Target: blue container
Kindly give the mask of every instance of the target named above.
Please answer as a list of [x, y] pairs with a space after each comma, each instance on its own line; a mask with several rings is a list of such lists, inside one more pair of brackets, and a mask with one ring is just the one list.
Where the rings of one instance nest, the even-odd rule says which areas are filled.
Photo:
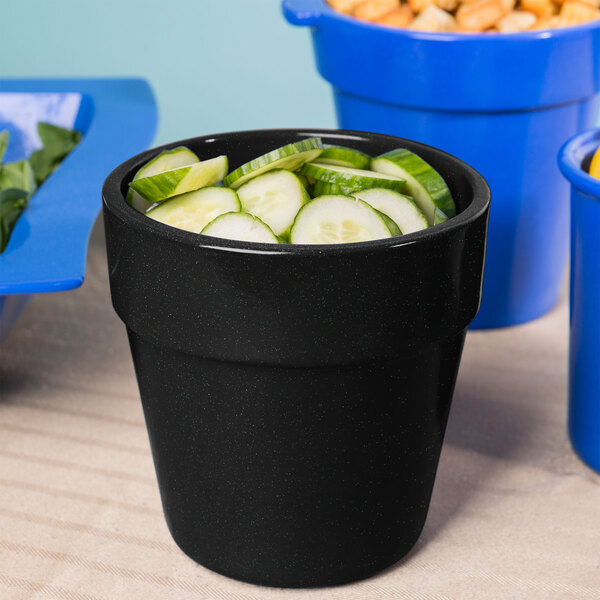
[[571, 184], [571, 250], [569, 382], [569, 433], [574, 449], [589, 466], [600, 472], [600, 180], [591, 177], [587, 173], [592, 154], [600, 145], [600, 129], [583, 132], [565, 144], [559, 155], [559, 165], [562, 172]]
[[157, 121], [157, 110], [153, 94], [147, 82], [139, 79], [4, 79], [0, 80], [0, 131], [6, 129], [10, 132], [10, 142], [4, 158], [6, 162], [27, 158], [40, 144], [36, 126], [38, 121], [46, 121], [65, 127], [73, 127], [84, 134], [77, 146], [35, 193], [15, 226], [7, 248], [0, 255], [0, 341], [7, 334], [26, 306], [32, 294], [70, 290], [81, 286], [85, 274], [88, 240], [101, 206], [101, 185], [107, 173], [126, 157], [147, 147], [153, 138]]
[[318, 71], [333, 87], [339, 124], [342, 128], [386, 133], [419, 141], [441, 148], [469, 163], [484, 176], [493, 190], [482, 304], [472, 328], [489, 328], [513, 325], [537, 318], [553, 307], [558, 300], [568, 254], [568, 187], [557, 169], [555, 158], [561, 144], [575, 133], [593, 125], [598, 111], [600, 87], [600, 22], [564, 29], [513, 34], [453, 34], [429, 33], [390, 28], [357, 20], [333, 11], [324, 0], [284, 0], [283, 13], [292, 24], [311, 26]]

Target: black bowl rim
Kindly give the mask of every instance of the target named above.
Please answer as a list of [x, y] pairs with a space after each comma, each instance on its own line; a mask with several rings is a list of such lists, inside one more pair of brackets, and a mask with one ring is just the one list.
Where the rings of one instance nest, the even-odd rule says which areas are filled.
[[[105, 180], [102, 190], [103, 203], [108, 210], [132, 228], [149, 232], [159, 237], [190, 246], [210, 249], [253, 254], [296, 254], [300, 255], [329, 254], [349, 254], [366, 251], [387, 250], [411, 244], [427, 243], [436, 238], [440, 239], [482, 217], [488, 209], [491, 199], [490, 188], [482, 175], [465, 162], [442, 150], [413, 140], [378, 133], [339, 129], [304, 128], [282, 128], [243, 130], [204, 135], [171, 142], [145, 151], [132, 157], [114, 169]], [[369, 241], [341, 244], [275, 244], [240, 241], [202, 235], [169, 226], [146, 217], [128, 204], [122, 195], [121, 186], [124, 179], [130, 172], [139, 168], [161, 151], [180, 146], [187, 146], [240, 134], [249, 135], [281, 134], [287, 132], [292, 137], [300, 135], [308, 137], [331, 136], [342, 136], [367, 139], [375, 138], [398, 144], [398, 148], [405, 142], [433, 151], [447, 158], [464, 172], [473, 188], [473, 200], [466, 209], [443, 223], [415, 233]]]

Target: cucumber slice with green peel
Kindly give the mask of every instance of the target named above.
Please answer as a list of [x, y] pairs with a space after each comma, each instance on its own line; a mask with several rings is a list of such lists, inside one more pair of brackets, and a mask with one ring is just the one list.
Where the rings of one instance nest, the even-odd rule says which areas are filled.
[[322, 181], [356, 189], [364, 189], [374, 187], [393, 189], [397, 191], [402, 191], [405, 185], [405, 180], [394, 175], [384, 174], [372, 171], [327, 164], [318, 162], [305, 163], [302, 168], [301, 173], [308, 177], [312, 177]]
[[291, 230], [290, 237], [291, 243], [300, 244], [333, 244], [360, 242], [393, 237], [383, 218], [364, 201], [347, 196], [335, 195], [319, 196], [301, 208], [297, 215]]
[[425, 229], [429, 226], [426, 217], [413, 200], [409, 197], [394, 191], [380, 188], [373, 188], [354, 192], [353, 196], [358, 198], [366, 202], [375, 209], [385, 214], [393, 220], [398, 226], [404, 235]]
[[390, 232], [393, 237], [402, 235], [402, 232], [396, 223], [389, 217], [384, 213], [380, 211], [375, 209], [375, 211], [384, 221]]
[[145, 213], [154, 204], [145, 199], [139, 194], [130, 188], [128, 191], [126, 198], [127, 203], [140, 212]]
[[[152, 176], [168, 170], [170, 170], [189, 165], [198, 162], [198, 156], [186, 147], [182, 146], [163, 151], [139, 169], [134, 176], [133, 180]], [[126, 199], [128, 203], [141, 212], [146, 212], [153, 203], [145, 199], [132, 189], [129, 189]]]
[[371, 159], [369, 155], [353, 149], [342, 146], [325, 145], [323, 151], [319, 157], [319, 162], [323, 163], [362, 169], [368, 169]]
[[133, 178], [134, 180], [158, 174], [162, 172], [197, 163], [199, 160], [198, 156], [186, 147], [180, 146], [175, 148], [163, 151], [139, 169]]
[[271, 170], [278, 169], [286, 169], [292, 171], [299, 169], [306, 162], [312, 161], [321, 154], [323, 146], [320, 138], [308, 138], [298, 142], [286, 145], [254, 159], [236, 169], [224, 178], [224, 185], [229, 187], [238, 188], [248, 181]]
[[310, 200], [308, 193], [297, 176], [289, 170], [278, 169], [270, 171], [252, 179], [236, 190], [242, 206], [242, 211], [249, 213], [257, 217], [267, 224], [277, 236], [287, 237], [296, 215], [303, 205]]
[[436, 207], [434, 214], [434, 218], [433, 225], [441, 224], [442, 223], [448, 220], [449, 218], [441, 209], [437, 208]]
[[218, 217], [208, 224], [201, 232], [204, 235], [242, 241], [269, 243], [280, 243], [279, 240], [268, 226], [258, 218], [247, 213], [239, 212], [229, 212]]
[[295, 174], [298, 178], [304, 187], [307, 191], [307, 193], [310, 187], [310, 184], [307, 178], [299, 173], [295, 173]]
[[200, 233], [208, 224], [220, 215], [231, 212], [238, 212], [242, 209], [239, 199], [235, 191], [229, 188], [217, 187], [207, 187], [173, 197], [158, 204], [146, 213], [148, 217], [168, 225], [196, 233]]
[[430, 165], [417, 155], [405, 149], [396, 149], [373, 159], [371, 163], [371, 169], [384, 174], [405, 178], [407, 193], [412, 196], [427, 218], [430, 225], [434, 223], [434, 213], [436, 208], [440, 208], [448, 217], [456, 216], [456, 208], [451, 194], [445, 181]]
[[153, 203], [162, 201], [168, 198], [212, 185], [222, 180], [227, 171], [227, 157], [223, 155], [211, 159], [195, 163], [131, 181], [129, 185], [131, 189], [138, 193], [145, 199]]
[[337, 184], [319, 180], [315, 180], [315, 181], [311, 188], [312, 196], [317, 197], [323, 195], [351, 195], [358, 191], [356, 188], [342, 186]]

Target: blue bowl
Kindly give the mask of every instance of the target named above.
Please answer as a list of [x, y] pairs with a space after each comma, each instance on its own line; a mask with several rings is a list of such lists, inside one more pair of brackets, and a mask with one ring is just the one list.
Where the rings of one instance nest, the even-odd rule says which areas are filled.
[[595, 470], [600, 472], [600, 251], [600, 181], [586, 174], [591, 157], [600, 144], [600, 129], [593, 129], [577, 135], [564, 145], [559, 154], [559, 165], [563, 174], [571, 184], [571, 251], [569, 381], [569, 433], [572, 445], [582, 460]]
[[146, 148], [153, 139], [157, 121], [157, 110], [151, 89], [145, 81], [137, 79], [73, 79], [69, 80], [0, 80], [0, 130], [9, 129], [11, 138], [5, 161], [24, 159], [39, 145], [36, 129], [37, 121], [42, 120], [66, 127], [73, 127], [84, 134], [82, 141], [33, 196], [27, 208], [18, 220], [6, 250], [0, 256], [0, 340], [9, 331], [33, 293], [66, 291], [80, 286], [84, 280], [89, 235], [101, 206], [101, 186], [106, 175], [125, 158]]
[[539, 317], [553, 307], [558, 300], [568, 253], [568, 187], [557, 169], [555, 159], [560, 146], [575, 133], [593, 125], [598, 111], [600, 86], [600, 21], [564, 29], [513, 34], [475, 34], [429, 33], [386, 27], [361, 21], [333, 11], [324, 0], [284, 0], [282, 9], [290, 23], [311, 27], [318, 70], [333, 87], [339, 124], [342, 128], [386, 133], [415, 140], [443, 149], [470, 164], [484, 176], [493, 190], [482, 304], [472, 328], [487, 328], [514, 325]]

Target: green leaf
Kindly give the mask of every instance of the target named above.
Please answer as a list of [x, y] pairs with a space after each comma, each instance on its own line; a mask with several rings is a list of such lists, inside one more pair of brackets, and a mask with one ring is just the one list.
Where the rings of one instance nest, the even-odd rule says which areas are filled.
[[66, 129], [44, 122], [39, 122], [37, 126], [38, 132], [43, 145], [43, 149], [55, 160], [64, 158], [77, 144], [81, 138], [81, 134], [74, 130]]
[[9, 134], [8, 130], [3, 130], [0, 134], [0, 165], [2, 162], [2, 160], [5, 152], [8, 145], [10, 135]]
[[19, 217], [26, 206], [29, 198], [37, 188], [58, 166], [68, 153], [72, 151], [82, 137], [79, 132], [58, 127], [48, 123], [39, 122], [37, 127], [43, 147], [33, 152], [29, 160], [18, 161], [2, 165], [1, 161], [9, 141], [9, 131], [0, 132], [0, 253], [4, 251], [7, 246], [12, 231]]
[[0, 191], [0, 254], [6, 249], [12, 231], [19, 217], [27, 205], [28, 199], [28, 193], [22, 190], [11, 188]]
[[65, 129], [45, 122], [39, 122], [37, 126], [39, 135], [43, 145], [42, 148], [33, 152], [29, 159], [35, 175], [36, 182], [39, 185], [58, 167], [60, 163], [74, 148], [81, 139], [81, 134], [74, 130]]
[[61, 161], [61, 159], [56, 159], [53, 155], [44, 148], [32, 152], [29, 161], [34, 173], [37, 184], [39, 185], [57, 168]]
[[0, 191], [12, 188], [23, 190], [29, 195], [33, 194], [37, 187], [34, 173], [29, 161], [24, 160], [10, 163], [0, 166]]

